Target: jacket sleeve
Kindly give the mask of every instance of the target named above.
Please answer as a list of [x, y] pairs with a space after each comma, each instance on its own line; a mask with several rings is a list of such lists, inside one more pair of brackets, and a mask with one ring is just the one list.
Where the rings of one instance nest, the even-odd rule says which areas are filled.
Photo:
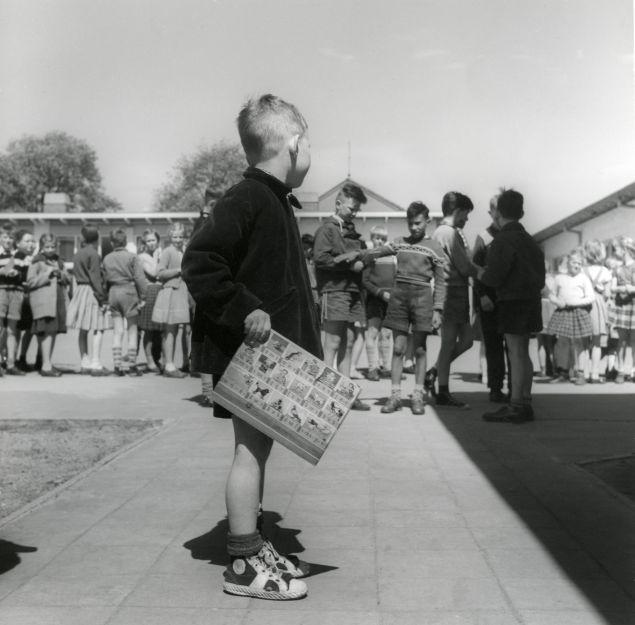
[[488, 263], [481, 278], [481, 282], [486, 285], [495, 288], [501, 287], [511, 268], [514, 255], [514, 251], [511, 245], [505, 243], [497, 236], [489, 247], [488, 256]]
[[167, 247], [163, 251], [159, 260], [157, 271], [157, 279], [163, 284], [177, 276], [182, 269], [174, 267], [174, 256], [171, 247]]
[[203, 314], [216, 324], [231, 327], [242, 327], [245, 317], [253, 311], [262, 307], [263, 302], [243, 284], [237, 280], [236, 276], [245, 257], [251, 235], [254, 230], [256, 218], [255, 212], [249, 201], [219, 202], [214, 207], [213, 212], [191, 239], [182, 261], [182, 275], [193, 298]]
[[373, 281], [373, 274], [372, 270], [373, 266], [371, 265], [364, 268], [362, 275], [362, 285], [365, 290], [369, 293], [376, 297], [381, 297], [384, 290], [378, 287]]
[[[485, 267], [486, 263], [486, 255], [487, 249], [484, 241], [480, 234], [475, 237], [475, 240], [472, 255], [472, 262], [479, 267]], [[479, 280], [475, 279], [473, 284], [475, 297], [479, 298], [485, 294], [482, 283]]]
[[138, 256], [134, 255], [132, 258], [134, 280], [138, 296], [141, 300], [145, 300], [148, 283], [144, 273], [143, 266]]
[[445, 261], [444, 261], [434, 259], [432, 260], [434, 275], [433, 311], [434, 310], [443, 312], [447, 290], [445, 275]]
[[336, 261], [336, 257], [346, 253], [348, 251], [344, 245], [343, 238], [335, 226], [327, 224], [323, 227], [319, 228], [316, 232], [314, 240], [313, 258], [316, 269], [324, 269], [331, 272], [348, 273], [351, 271], [351, 260]]
[[100, 306], [107, 302], [107, 296], [106, 294], [104, 277], [102, 268], [98, 255], [88, 256], [88, 276], [92, 290], [97, 301]]

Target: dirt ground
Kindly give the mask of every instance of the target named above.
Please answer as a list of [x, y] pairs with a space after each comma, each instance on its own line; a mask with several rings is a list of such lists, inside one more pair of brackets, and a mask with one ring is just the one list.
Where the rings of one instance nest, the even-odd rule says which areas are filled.
[[161, 420], [130, 420], [46, 419], [30, 420], [14, 419], [0, 421], [0, 519], [4, 518], [52, 489], [66, 482], [108, 456], [161, 426]]

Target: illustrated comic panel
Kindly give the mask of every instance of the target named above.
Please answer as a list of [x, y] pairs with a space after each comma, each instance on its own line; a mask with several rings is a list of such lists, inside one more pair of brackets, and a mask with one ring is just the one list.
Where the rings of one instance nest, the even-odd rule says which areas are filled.
[[302, 403], [306, 408], [312, 412], [317, 413], [321, 411], [327, 400], [327, 395], [323, 393], [319, 390], [315, 388], [311, 388], [308, 394]]
[[326, 367], [320, 374], [316, 380], [315, 385], [322, 390], [330, 394], [334, 391], [338, 384], [342, 376], [334, 370]]
[[255, 379], [254, 375], [248, 370], [237, 366], [231, 363], [226, 370], [222, 378], [224, 384], [240, 395], [244, 396], [248, 391]]
[[268, 382], [275, 388], [281, 392], [286, 393], [289, 386], [292, 375], [284, 362], [278, 362], [274, 369], [272, 369], [268, 379]]
[[324, 363], [313, 357], [310, 357], [305, 360], [300, 369], [299, 374], [305, 379], [311, 382], [311, 383], [315, 382], [322, 372], [325, 367]]
[[298, 402], [298, 403], [302, 403], [312, 386], [306, 381], [299, 377], [294, 377], [290, 382], [288, 389], [288, 395]]
[[288, 367], [295, 372], [300, 371], [305, 360], [305, 356], [312, 359], [312, 356], [308, 356], [305, 352], [294, 345], [289, 345], [282, 356], [282, 361], [287, 364]]
[[332, 437], [335, 431], [332, 427], [320, 419], [309, 416], [303, 424], [299, 431], [306, 438], [321, 448], [325, 448]]
[[320, 417], [336, 428], [341, 424], [347, 412], [346, 407], [335, 400], [331, 398], [328, 398], [323, 408], [319, 414]]
[[335, 389], [335, 393], [337, 398], [344, 403], [348, 405], [352, 402], [355, 397], [359, 392], [359, 387], [348, 379], [342, 379], [339, 383]]
[[252, 370], [255, 366], [257, 357], [262, 351], [261, 347], [255, 348], [242, 344], [236, 353], [234, 357], [236, 361], [246, 368]]

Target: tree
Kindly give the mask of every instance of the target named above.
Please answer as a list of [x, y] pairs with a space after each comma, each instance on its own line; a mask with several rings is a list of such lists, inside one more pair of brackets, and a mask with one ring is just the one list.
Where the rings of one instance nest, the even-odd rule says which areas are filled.
[[36, 212], [41, 210], [43, 195], [49, 192], [67, 193], [80, 211], [97, 212], [119, 210], [123, 207], [105, 193], [102, 187], [101, 175], [98, 169], [96, 153], [86, 142], [62, 132], [54, 131], [40, 137], [28, 135], [9, 143], [5, 154], [0, 155], [0, 210], [23, 211]]
[[219, 142], [209, 146], [201, 146], [193, 155], [181, 157], [175, 166], [169, 181], [158, 190], [155, 197], [155, 206], [158, 211], [183, 211], [198, 212], [204, 205], [205, 191], [209, 190], [213, 196], [220, 197], [228, 188], [237, 183], [246, 167], [244, 154], [240, 146], [223, 142]]

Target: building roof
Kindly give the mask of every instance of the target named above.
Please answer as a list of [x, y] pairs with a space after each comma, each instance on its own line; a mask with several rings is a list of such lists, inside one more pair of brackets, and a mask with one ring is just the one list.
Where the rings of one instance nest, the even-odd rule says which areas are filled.
[[337, 184], [319, 196], [319, 200], [321, 201], [328, 196], [339, 190], [345, 183], [351, 183], [362, 188], [365, 194], [366, 195], [374, 199], [378, 202], [395, 211], [404, 212], [404, 209], [393, 202], [376, 193], [364, 185], [349, 177], [348, 177]]
[[550, 238], [556, 235], [569, 230], [591, 219], [622, 206], [631, 208], [635, 208], [635, 182], [626, 186], [601, 199], [586, 207], [579, 210], [565, 218], [558, 221], [533, 235], [536, 242], [541, 243]]

